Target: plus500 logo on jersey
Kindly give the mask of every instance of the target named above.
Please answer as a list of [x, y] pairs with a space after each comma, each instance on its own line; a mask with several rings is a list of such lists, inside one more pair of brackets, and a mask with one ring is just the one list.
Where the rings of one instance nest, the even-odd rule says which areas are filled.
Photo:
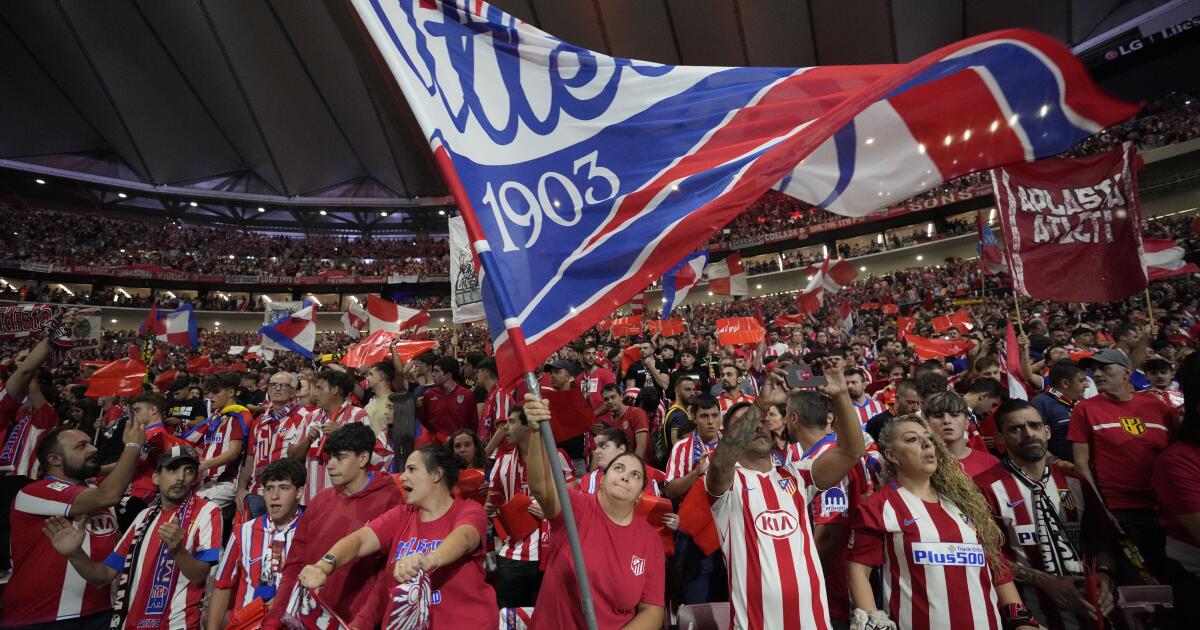
[[982, 545], [966, 543], [951, 543], [917, 542], [912, 544], [913, 563], [920, 565], [933, 565], [975, 567], [983, 567], [986, 559]]

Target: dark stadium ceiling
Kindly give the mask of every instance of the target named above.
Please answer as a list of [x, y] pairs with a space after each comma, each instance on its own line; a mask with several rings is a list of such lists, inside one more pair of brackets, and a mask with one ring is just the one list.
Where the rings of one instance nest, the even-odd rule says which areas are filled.
[[[42, 0], [0, 3], [0, 170], [0, 185], [16, 196], [82, 200], [98, 210], [153, 213], [187, 221], [230, 223], [258, 229], [342, 229], [398, 232], [425, 229], [445, 215], [451, 200], [407, 107], [397, 101], [344, 0]], [[936, 47], [979, 33], [1014, 26], [1034, 28], [1073, 44], [1165, 3], [1157, 0], [694, 0], [496, 0], [499, 7], [563, 39], [605, 53], [671, 64], [793, 66], [906, 62]]]

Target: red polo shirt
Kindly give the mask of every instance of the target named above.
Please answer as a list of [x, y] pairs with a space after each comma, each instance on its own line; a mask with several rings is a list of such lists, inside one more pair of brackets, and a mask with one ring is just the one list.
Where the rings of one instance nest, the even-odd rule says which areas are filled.
[[476, 401], [472, 391], [459, 384], [450, 392], [446, 392], [444, 388], [435, 386], [425, 390], [419, 416], [424, 426], [436, 434], [437, 441], [442, 444], [454, 431], [465, 428], [476, 430], [478, 423]]

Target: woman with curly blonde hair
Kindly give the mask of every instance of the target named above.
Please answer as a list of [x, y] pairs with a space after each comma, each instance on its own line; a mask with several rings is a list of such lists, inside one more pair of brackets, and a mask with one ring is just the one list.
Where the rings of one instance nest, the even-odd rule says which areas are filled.
[[[855, 607], [851, 628], [920, 630], [949, 628], [1006, 629], [1037, 628], [1037, 623], [1024, 607], [1000, 552], [1002, 535], [983, 496], [926, 421], [915, 414], [892, 419], [880, 432], [878, 447], [885, 460], [884, 487], [863, 503], [852, 526], [847, 584]], [[883, 567], [883, 610], [878, 610], [869, 577], [873, 567]]]

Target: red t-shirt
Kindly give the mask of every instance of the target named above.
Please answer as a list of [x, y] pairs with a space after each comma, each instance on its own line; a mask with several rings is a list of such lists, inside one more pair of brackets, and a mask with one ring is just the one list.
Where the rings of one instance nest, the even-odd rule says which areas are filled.
[[[569, 494], [578, 528], [599, 628], [620, 628], [632, 620], [640, 603], [657, 606], [664, 606], [665, 558], [659, 535], [646, 520], [635, 516], [629, 525], [617, 525], [605, 513], [596, 496], [571, 489]], [[585, 625], [562, 513], [551, 520], [550, 548], [544, 578], [530, 625], [534, 629], [581, 628]]]
[[1167, 446], [1169, 436], [1175, 424], [1175, 412], [1166, 404], [1152, 396], [1138, 393], [1127, 401], [1117, 401], [1103, 394], [1079, 402], [1073, 408], [1067, 437], [1070, 441], [1088, 444], [1091, 448], [1091, 466], [1096, 483], [1105, 502], [1110, 509], [1154, 508], [1157, 502], [1151, 480], [1154, 465], [1159, 453]]
[[[627, 406], [625, 411], [620, 417], [613, 420], [612, 427], [621, 429], [627, 434], [631, 452], [636, 445], [636, 437], [637, 433], [648, 433], [649, 429], [649, 423], [645, 412], [640, 408], [631, 406]], [[649, 445], [649, 439], [646, 444]]]
[[603, 407], [604, 403], [601, 391], [603, 387], [609, 384], [615, 384], [615, 377], [611, 371], [598, 366], [589, 373], [585, 371], [577, 377], [580, 389], [588, 401], [593, 410]]
[[1200, 512], [1200, 446], [1189, 442], [1178, 441], [1172, 444], [1162, 451], [1155, 465], [1152, 479], [1160, 504], [1160, 520], [1171, 536], [1179, 540], [1200, 547], [1200, 541], [1193, 539], [1185, 528], [1180, 525], [1178, 516]]
[[966, 458], [960, 459], [958, 461], [968, 476], [973, 478], [990, 469], [1000, 463], [999, 459], [992, 455], [986, 452], [971, 448], [970, 453]]
[[[367, 524], [379, 539], [381, 548], [389, 550], [388, 564], [377, 585], [377, 598], [374, 603], [386, 627], [394, 609], [393, 588], [398, 585], [393, 576], [395, 562], [401, 557], [415, 553], [427, 555], [436, 549], [452, 531], [464, 525], [472, 527], [478, 532], [482, 541], [486, 535], [487, 521], [483, 507], [475, 502], [456, 499], [444, 515], [433, 521], [421, 522], [419, 508], [409, 505], [397, 506]], [[483, 560], [485, 554], [482, 545], [450, 565], [439, 568], [430, 574], [431, 600], [429, 613], [432, 628], [460, 627], [475, 630], [496, 629], [499, 622], [499, 613], [493, 588], [484, 581]]]
[[420, 418], [425, 427], [437, 434], [436, 439], [438, 443], [443, 443], [455, 430], [464, 429], [476, 430], [478, 426], [476, 401], [472, 391], [459, 384], [454, 390], [448, 393], [442, 387], [434, 386], [425, 391], [420, 411]]
[[[67, 516], [73, 501], [89, 487], [48, 477], [31, 483], [23, 488], [16, 497], [11, 513], [11, 543], [13, 567], [12, 579], [4, 590], [2, 626], [20, 626], [72, 619], [111, 610], [110, 589], [93, 586], [83, 579], [65, 557], [55, 552], [50, 540], [41, 532], [49, 516]], [[102, 563], [116, 546], [118, 531], [117, 521], [112, 509], [105, 510], [71, 519], [84, 522], [85, 539], [84, 546], [92, 560]]]

